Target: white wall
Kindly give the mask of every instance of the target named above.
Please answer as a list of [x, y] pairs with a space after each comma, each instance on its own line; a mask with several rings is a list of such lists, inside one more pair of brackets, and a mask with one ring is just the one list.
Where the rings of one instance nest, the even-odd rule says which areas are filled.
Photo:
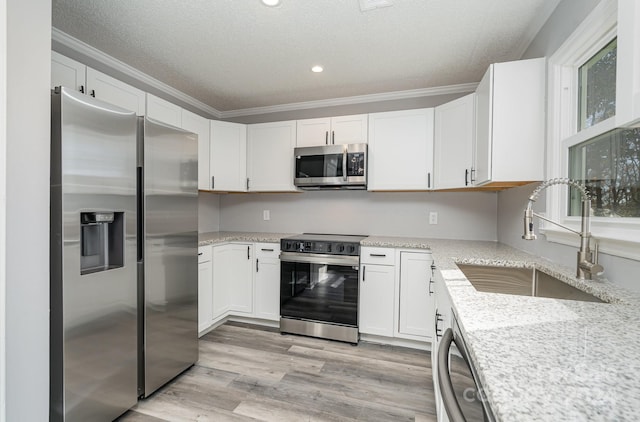
[[51, 2], [47, 0], [7, 0], [2, 2], [2, 14], [6, 21], [1, 27], [0, 44], [6, 44], [6, 51], [2, 51], [7, 70], [1, 81], [6, 97], [2, 99], [6, 114], [6, 126], [2, 126], [6, 144], [6, 166], [5, 170], [6, 202], [0, 203], [4, 210], [6, 221], [5, 243], [7, 247], [2, 250], [5, 265], [1, 267], [5, 283], [5, 301], [4, 314], [0, 316], [5, 322], [5, 376], [6, 386], [4, 402], [6, 421], [48, 421], [49, 327], [49, 193], [50, 141], [50, 94]]
[[[256, 231], [298, 233], [307, 232], [422, 237], [483, 240], [496, 240], [497, 194], [486, 192], [442, 193], [436, 192], [416, 193], [349, 191], [313, 191], [305, 193], [225, 195], [220, 195], [220, 229], [226, 231]], [[438, 211], [439, 225], [428, 225], [428, 215], [430, 211]], [[263, 210], [270, 210], [271, 221], [263, 221]]]
[[220, 206], [219, 195], [217, 194], [205, 192], [199, 192], [198, 201], [198, 233], [220, 231]]
[[[540, 236], [534, 241], [525, 241], [521, 239], [523, 220], [523, 212], [529, 197], [536, 184], [500, 192], [498, 196], [498, 220], [497, 232], [499, 241], [520, 249], [543, 256], [553, 261], [572, 267], [576, 267], [576, 255], [577, 247], [566, 246], [546, 241], [545, 236]], [[556, 9], [524, 54], [522, 58], [530, 58], [544, 56], [550, 57], [600, 1], [597, 0], [562, 0]], [[600, 261], [605, 268], [605, 276], [610, 280], [633, 290], [640, 291], [640, 284], [637, 276], [640, 272], [640, 262], [608, 255], [600, 253]], [[544, 212], [545, 208], [545, 195], [541, 195], [535, 206], [537, 211]]]

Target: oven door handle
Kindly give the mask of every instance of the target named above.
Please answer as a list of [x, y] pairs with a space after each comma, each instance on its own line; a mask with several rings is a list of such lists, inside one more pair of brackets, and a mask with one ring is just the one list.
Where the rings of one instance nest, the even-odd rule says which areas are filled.
[[449, 369], [449, 352], [451, 344], [455, 342], [452, 329], [448, 328], [443, 335], [438, 348], [437, 366], [438, 376], [438, 382], [442, 398], [443, 404], [450, 422], [467, 422], [457, 400], [453, 386]]
[[359, 265], [359, 256], [330, 255], [328, 254], [311, 254], [291, 252], [280, 252], [280, 258], [281, 262], [307, 263], [325, 265], [357, 266]]

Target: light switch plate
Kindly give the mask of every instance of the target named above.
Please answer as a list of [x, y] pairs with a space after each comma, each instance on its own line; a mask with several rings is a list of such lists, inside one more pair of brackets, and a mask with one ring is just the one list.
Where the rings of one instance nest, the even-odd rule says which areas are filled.
[[263, 220], [265, 221], [269, 221], [270, 219], [270, 210], [263, 210]]

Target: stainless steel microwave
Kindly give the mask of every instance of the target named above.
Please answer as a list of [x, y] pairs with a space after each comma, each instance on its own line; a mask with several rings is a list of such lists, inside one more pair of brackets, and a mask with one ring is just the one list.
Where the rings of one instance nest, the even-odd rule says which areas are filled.
[[367, 144], [346, 144], [344, 145], [332, 145], [308, 147], [299, 147], [294, 149], [295, 167], [294, 185], [302, 189], [366, 189], [367, 183]]

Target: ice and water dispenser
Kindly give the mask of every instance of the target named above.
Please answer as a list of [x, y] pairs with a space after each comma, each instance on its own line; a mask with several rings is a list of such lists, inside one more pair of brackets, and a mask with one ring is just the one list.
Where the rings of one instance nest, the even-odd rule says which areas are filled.
[[124, 262], [124, 212], [81, 212], [81, 275], [122, 267]]

